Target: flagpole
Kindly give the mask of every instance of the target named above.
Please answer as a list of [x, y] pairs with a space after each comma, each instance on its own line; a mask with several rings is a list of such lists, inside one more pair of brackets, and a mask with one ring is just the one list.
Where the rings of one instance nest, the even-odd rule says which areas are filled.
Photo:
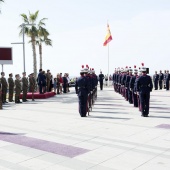
[[109, 42], [108, 44], [108, 88], [109, 86]]

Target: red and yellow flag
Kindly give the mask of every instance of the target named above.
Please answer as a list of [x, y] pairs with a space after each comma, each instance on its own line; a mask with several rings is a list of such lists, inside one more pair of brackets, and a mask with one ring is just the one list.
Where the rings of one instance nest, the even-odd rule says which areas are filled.
[[107, 34], [105, 38], [105, 40], [103, 44], [103, 46], [105, 46], [112, 40], [112, 36], [110, 31], [109, 24], [107, 24]]

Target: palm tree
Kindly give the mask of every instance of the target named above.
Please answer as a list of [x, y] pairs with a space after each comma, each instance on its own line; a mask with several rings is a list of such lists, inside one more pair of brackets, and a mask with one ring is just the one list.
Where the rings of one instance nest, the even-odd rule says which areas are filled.
[[36, 41], [37, 46], [38, 44], [39, 50], [40, 64], [40, 68], [42, 68], [42, 43], [44, 43], [46, 45], [52, 46], [52, 40], [48, 38], [49, 34], [49, 32], [43, 27], [40, 25], [44, 25], [45, 27], [45, 23], [43, 21], [47, 19], [45, 18], [44, 18], [41, 20], [40, 21], [38, 25], [38, 37]]
[[[36, 79], [37, 75], [37, 65], [36, 50], [36, 40], [38, 36], [39, 29], [37, 29], [40, 27], [44, 28], [42, 27], [45, 25], [42, 21], [46, 19], [44, 18], [38, 23], [38, 28], [37, 27], [36, 25], [34, 25], [30, 27], [26, 25], [25, 26], [25, 27], [24, 31], [26, 35], [32, 39], [30, 41], [32, 45], [33, 55], [33, 69], [35, 77]], [[30, 13], [29, 11], [29, 16], [28, 16], [25, 14], [21, 14], [21, 16], [24, 22], [24, 24], [32, 24], [36, 24], [36, 22], [38, 18], [39, 11], [34, 12], [36, 13]], [[23, 32], [21, 28], [20, 34], [21, 36]], [[21, 27], [22, 28], [22, 25], [20, 25], [20, 29]]]
[[[0, 0], [0, 4], [2, 2], [4, 2], [4, 0]], [[1, 14], [1, 9], [0, 12]]]

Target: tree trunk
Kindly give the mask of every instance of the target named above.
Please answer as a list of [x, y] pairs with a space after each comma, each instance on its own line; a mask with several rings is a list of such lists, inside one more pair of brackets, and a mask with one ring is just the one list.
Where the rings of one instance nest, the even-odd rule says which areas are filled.
[[39, 46], [39, 50], [40, 60], [40, 67], [42, 70], [42, 44], [40, 42]]
[[32, 43], [33, 57], [33, 70], [35, 78], [36, 80], [37, 78], [37, 63], [36, 54], [36, 50], [35, 37], [32, 37]]

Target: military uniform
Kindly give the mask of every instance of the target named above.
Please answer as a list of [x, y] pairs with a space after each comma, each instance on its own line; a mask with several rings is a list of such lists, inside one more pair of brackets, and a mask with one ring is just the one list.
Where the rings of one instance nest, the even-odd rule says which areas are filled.
[[100, 90], [103, 90], [103, 86], [104, 74], [103, 76], [102, 71], [99, 75], [100, 88]]
[[51, 76], [49, 72], [51, 70], [47, 70], [46, 78], [47, 86], [47, 92], [51, 91], [50, 90], [50, 84]]
[[[25, 102], [27, 101], [27, 97], [28, 85], [28, 81], [26, 77], [24, 75], [22, 78], [22, 89], [23, 93], [22, 97], [22, 101]], [[24, 72], [23, 75], [25, 74]]]
[[36, 82], [34, 76], [33, 78], [33, 73], [32, 73], [29, 78], [29, 92], [33, 93], [32, 94], [32, 99], [34, 102], [34, 96], [35, 86]]
[[12, 102], [13, 100], [14, 86], [14, 81], [12, 77], [12, 74], [8, 75], [11, 77], [8, 78], [9, 92], [9, 102]]
[[158, 90], [158, 84], [159, 76], [156, 71], [154, 75], [153, 74], [153, 78], [154, 86], [155, 90]]
[[79, 103], [79, 112], [81, 117], [86, 117], [87, 109], [87, 101], [89, 88], [88, 85], [88, 81], [86, 77], [85, 78], [83, 73], [84, 73], [83, 71], [85, 70], [81, 70], [81, 77], [79, 77], [76, 81], [75, 88], [77, 95], [78, 93]]
[[168, 70], [165, 76], [166, 89], [167, 90], [169, 90], [169, 87], [170, 75]]
[[164, 74], [160, 71], [159, 76], [159, 89], [162, 90], [162, 87], [164, 78]]
[[136, 84], [137, 90], [139, 94], [141, 107], [141, 111], [142, 115], [141, 116], [147, 117], [149, 113], [149, 107], [150, 93], [152, 90], [153, 86], [152, 81], [150, 76], [146, 75], [146, 68], [143, 68], [142, 70], [143, 74], [137, 79]]
[[[7, 103], [6, 98], [7, 93], [7, 89], [8, 85], [5, 77], [3, 75], [1, 78], [1, 82], [2, 88], [1, 86], [2, 90], [2, 103]], [[3, 74], [5, 73], [1, 73], [1, 75]]]
[[15, 86], [15, 103], [21, 103], [23, 102], [20, 102], [20, 98], [21, 88], [21, 83], [19, 79], [20, 78], [16, 78], [20, 76], [18, 75], [16, 75]]

